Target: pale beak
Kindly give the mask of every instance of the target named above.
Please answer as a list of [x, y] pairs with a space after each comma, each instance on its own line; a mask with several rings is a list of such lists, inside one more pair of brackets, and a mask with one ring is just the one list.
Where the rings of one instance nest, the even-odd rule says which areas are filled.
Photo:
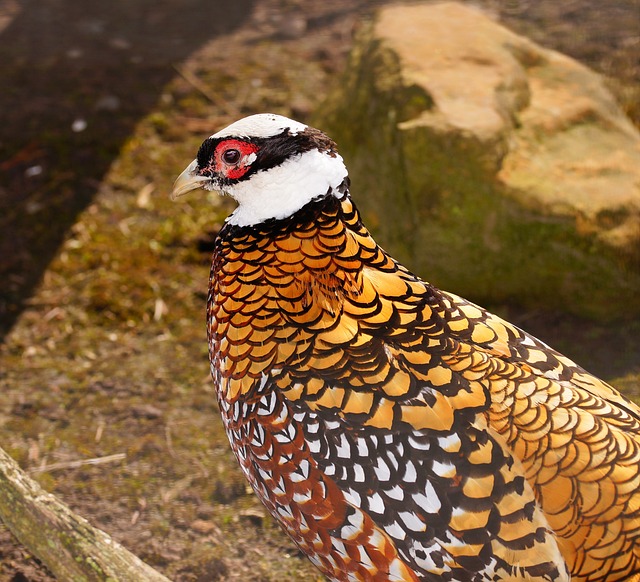
[[174, 200], [181, 196], [182, 196], [195, 189], [202, 188], [204, 183], [210, 181], [211, 177], [201, 176], [196, 173], [198, 167], [197, 160], [194, 160], [179, 176], [175, 181], [171, 195], [171, 199]]

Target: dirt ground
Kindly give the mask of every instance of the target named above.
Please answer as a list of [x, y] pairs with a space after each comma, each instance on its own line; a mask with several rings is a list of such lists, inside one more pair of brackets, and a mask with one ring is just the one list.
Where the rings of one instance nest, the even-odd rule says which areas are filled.
[[[0, 444], [49, 491], [174, 581], [293, 581], [322, 579], [266, 515], [237, 468], [219, 421], [208, 371], [204, 315], [211, 242], [229, 208], [228, 202], [203, 192], [178, 205], [167, 200], [173, 179], [194, 156], [202, 139], [241, 115], [268, 110], [309, 121], [345, 66], [355, 25], [383, 1], [275, 0], [229, 2], [185, 0], [97, 2], [0, 0], [0, 245]], [[487, 0], [479, 2], [510, 26], [544, 44], [569, 53], [605, 74], [630, 115], [639, 122], [640, 70], [639, 1], [569, 1]], [[502, 306], [511, 318], [607, 379], [623, 378], [618, 384], [637, 397], [639, 322], [596, 324], [550, 313], [523, 313], [515, 306]], [[0, 582], [52, 581], [45, 568], [0, 525]]]

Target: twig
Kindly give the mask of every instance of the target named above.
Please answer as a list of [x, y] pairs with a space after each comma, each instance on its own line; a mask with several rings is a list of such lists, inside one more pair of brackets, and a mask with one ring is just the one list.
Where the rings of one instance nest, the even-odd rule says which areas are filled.
[[174, 65], [174, 68], [180, 76], [197, 90], [213, 104], [222, 110], [226, 115], [228, 112], [222, 104], [220, 99], [213, 94], [205, 84], [186, 68]]
[[189, 475], [186, 477], [181, 479], [173, 485], [174, 486], [167, 490], [161, 491], [161, 498], [164, 503], [168, 503], [172, 501], [181, 493], [190, 486], [196, 477], [195, 475]]
[[126, 453], [118, 453], [106, 456], [86, 459], [55, 463], [31, 469], [27, 472], [33, 474], [71, 468], [78, 468], [87, 465], [97, 465], [120, 461], [126, 459]]

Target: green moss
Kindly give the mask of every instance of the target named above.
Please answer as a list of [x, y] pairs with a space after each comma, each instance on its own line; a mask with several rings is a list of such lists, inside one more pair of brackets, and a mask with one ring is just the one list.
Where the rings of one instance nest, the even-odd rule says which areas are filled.
[[[494, 144], [479, 143], [468, 137], [435, 130], [438, 122], [431, 97], [419, 87], [404, 82], [397, 56], [373, 37], [373, 26], [362, 27], [348, 68], [334, 95], [320, 112], [316, 120], [338, 142], [350, 170], [353, 195], [378, 242], [415, 272], [437, 285], [483, 304], [514, 303], [526, 308], [556, 310], [603, 321], [640, 316], [640, 273], [610, 248], [598, 242], [595, 237], [578, 235], [572, 219], [544, 215], [523, 206], [496, 181], [496, 170], [505, 147], [500, 136]], [[418, 120], [430, 115], [431, 129], [427, 130]]]

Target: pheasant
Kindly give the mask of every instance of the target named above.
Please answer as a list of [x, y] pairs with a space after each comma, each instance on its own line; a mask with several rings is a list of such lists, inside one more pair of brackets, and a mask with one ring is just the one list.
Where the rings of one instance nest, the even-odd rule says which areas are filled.
[[233, 452], [258, 497], [294, 542], [329, 579], [337, 581], [640, 581], [640, 408], [610, 387], [537, 339], [469, 301], [439, 289], [410, 272], [379, 247], [364, 226], [350, 194], [348, 173], [333, 141], [317, 129], [278, 115], [260, 114], [243, 118], [205, 140], [195, 159], [175, 182], [173, 198], [200, 187], [230, 195], [239, 204], [220, 230], [213, 255], [207, 310], [210, 363], [221, 415]]

